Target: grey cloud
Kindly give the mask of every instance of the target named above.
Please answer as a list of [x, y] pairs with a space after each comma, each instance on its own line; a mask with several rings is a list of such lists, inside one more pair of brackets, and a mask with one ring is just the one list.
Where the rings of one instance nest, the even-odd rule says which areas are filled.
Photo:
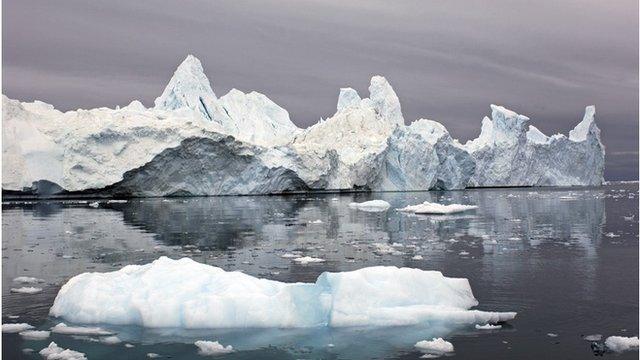
[[307, 126], [333, 113], [339, 87], [351, 86], [365, 95], [369, 77], [378, 73], [387, 77], [399, 95], [407, 122], [421, 117], [439, 120], [461, 141], [475, 137], [490, 103], [502, 104], [530, 117], [535, 125], [546, 133], [567, 132], [580, 120], [585, 106], [594, 103], [608, 153], [625, 153], [607, 157], [607, 179], [637, 178], [638, 170], [638, 3], [634, 1], [532, 1], [504, 0], [454, 2], [450, 1], [206, 1], [202, 0], [158, 1], [5, 0], [3, 4], [3, 94], [23, 100], [40, 99], [63, 109], [123, 105], [136, 98], [148, 105], [159, 95], [177, 65], [189, 52], [200, 58], [217, 94], [236, 88], [262, 92], [287, 109], [298, 126]]

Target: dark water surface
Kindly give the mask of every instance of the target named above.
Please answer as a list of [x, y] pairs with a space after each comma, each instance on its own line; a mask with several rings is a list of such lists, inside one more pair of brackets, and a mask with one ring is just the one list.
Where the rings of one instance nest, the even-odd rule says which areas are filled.
[[[89, 359], [138, 359], [151, 352], [176, 359], [202, 358], [193, 344], [194, 340], [217, 340], [238, 350], [216, 359], [415, 359], [423, 355], [412, 347], [419, 340], [442, 337], [454, 344], [456, 359], [583, 359], [593, 357], [589, 342], [581, 338], [590, 334], [638, 336], [638, 183], [584, 189], [490, 189], [444, 192], [431, 192], [155, 199], [134, 199], [121, 204], [102, 201], [97, 209], [76, 200], [2, 203], [2, 323], [25, 322], [45, 330], [62, 320], [47, 317], [58, 289], [72, 276], [89, 271], [112, 271], [128, 264], [144, 264], [164, 255], [174, 258], [186, 257], [229, 270], [241, 270], [252, 275], [287, 282], [313, 282], [322, 271], [346, 271], [374, 265], [394, 265], [441, 271], [447, 276], [468, 278], [482, 310], [517, 311], [518, 317], [500, 330], [477, 330], [471, 326], [456, 326], [325, 329], [185, 330], [100, 326], [116, 331], [123, 342], [110, 346], [86, 338], [54, 334], [45, 341], [23, 340], [18, 334], [3, 334], [3, 359], [42, 358], [36, 353], [52, 340], [62, 347], [84, 352]], [[409, 215], [392, 209], [427, 201], [479, 205], [479, 210], [448, 216]], [[11, 281], [19, 275], [44, 279], [43, 292], [31, 295], [10, 293], [10, 288], [22, 286]], [[390, 202], [393, 208], [384, 213], [368, 213], [348, 208], [349, 202], [382, 199]], [[280, 256], [293, 251], [327, 260], [323, 263], [300, 265]], [[377, 251], [373, 243], [395, 244], [395, 255]], [[604, 355], [616, 359], [637, 359], [638, 352]], [[23, 354], [25, 347], [36, 350], [31, 354]], [[420, 254], [423, 260], [411, 259]]]

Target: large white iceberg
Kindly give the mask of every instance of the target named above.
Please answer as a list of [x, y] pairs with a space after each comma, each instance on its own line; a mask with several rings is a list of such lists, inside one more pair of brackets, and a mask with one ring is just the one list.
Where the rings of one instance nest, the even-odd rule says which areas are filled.
[[467, 142], [465, 148], [475, 160], [476, 169], [468, 185], [480, 187], [511, 186], [598, 185], [603, 184], [604, 159], [604, 147], [600, 140], [600, 131], [595, 123], [595, 106], [586, 106], [584, 118], [570, 133], [569, 137], [559, 134], [548, 137], [532, 125], [528, 126], [529, 118], [497, 105], [491, 105], [492, 119], [485, 117], [482, 123], [481, 134], [477, 139]]
[[595, 121], [595, 107], [589, 106], [582, 121], [568, 134], [548, 137], [529, 124], [529, 118], [493, 104], [491, 118], [484, 118], [480, 136], [462, 146], [440, 123], [422, 118], [406, 126], [398, 96], [384, 76], [371, 77], [368, 97], [362, 97], [352, 88], [340, 88], [336, 114], [306, 129], [300, 129], [291, 120], [287, 111], [264, 95], [256, 92], [245, 93], [235, 89], [220, 97], [216, 96], [199, 60], [190, 54], [178, 67], [163, 92], [149, 109], [136, 100], [123, 107], [62, 112], [43, 102], [20, 102], [3, 96], [3, 152], [2, 187], [8, 195], [11, 191], [48, 195], [69, 192], [140, 196], [256, 194], [322, 190], [361, 190], [388, 191], [447, 189], [460, 189], [468, 187], [506, 186], [599, 185], [603, 182], [604, 150]]
[[162, 257], [149, 264], [126, 266], [120, 270], [108, 273], [84, 273], [70, 279], [60, 290], [50, 310], [51, 315], [79, 323], [133, 324], [148, 327], [203, 328], [296, 327], [316, 327], [383, 326], [449, 323], [458, 324], [493, 323], [510, 320], [517, 315], [513, 312], [489, 312], [469, 309], [478, 304], [466, 279], [444, 277], [440, 272], [406, 268], [386, 267], [372, 267], [348, 272], [322, 273], [314, 283], [286, 283], [258, 278], [239, 272], [227, 272], [220, 268], [198, 263], [188, 258], [177, 260]]

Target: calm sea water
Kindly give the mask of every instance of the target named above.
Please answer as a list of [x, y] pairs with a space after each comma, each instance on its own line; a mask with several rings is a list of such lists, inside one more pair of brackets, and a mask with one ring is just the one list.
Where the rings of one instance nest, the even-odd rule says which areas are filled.
[[[117, 332], [123, 343], [112, 345], [101, 344], [89, 338], [55, 335], [44, 341], [23, 340], [18, 334], [3, 334], [3, 359], [41, 358], [37, 352], [54, 340], [58, 345], [86, 353], [88, 359], [139, 359], [151, 352], [176, 359], [200, 359], [194, 340], [217, 340], [238, 350], [217, 359], [418, 359], [422, 354], [413, 348], [416, 341], [438, 336], [454, 343], [456, 359], [583, 359], [594, 356], [583, 336], [592, 334], [638, 336], [638, 184], [611, 184], [600, 188], [544, 189], [488, 189], [445, 192], [431, 192], [155, 199], [133, 199], [123, 203], [101, 203], [99, 209], [77, 201], [4, 202], [2, 208], [2, 322], [26, 322], [44, 330], [61, 321], [47, 315], [59, 288], [72, 276], [89, 271], [112, 271], [128, 264], [143, 264], [164, 255], [174, 258], [186, 257], [229, 270], [241, 270], [252, 275], [286, 282], [313, 281], [322, 271], [346, 271], [374, 265], [392, 265], [442, 271], [447, 277], [468, 277], [481, 310], [518, 311], [518, 317], [500, 330], [478, 330], [469, 326], [406, 327], [335, 329], [178, 330], [100, 325]], [[452, 216], [409, 215], [393, 209], [426, 201], [479, 205], [479, 210]], [[30, 276], [44, 279], [43, 292], [32, 295], [9, 293], [16, 276]], [[382, 199], [391, 203], [392, 210], [381, 213], [368, 213], [348, 208], [349, 202]], [[300, 265], [280, 256], [292, 250], [327, 260], [323, 263]], [[374, 243], [396, 244], [397, 254], [376, 253]], [[636, 359], [638, 352], [604, 355], [616, 359]], [[33, 354], [24, 354], [23, 349], [35, 349]], [[421, 255], [423, 260], [411, 260], [414, 255]]]

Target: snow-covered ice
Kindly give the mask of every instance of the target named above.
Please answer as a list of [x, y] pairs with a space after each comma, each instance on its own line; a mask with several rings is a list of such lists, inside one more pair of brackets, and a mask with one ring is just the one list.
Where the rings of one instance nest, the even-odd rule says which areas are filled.
[[567, 135], [547, 136], [530, 124], [529, 118], [497, 105], [491, 105], [491, 117], [483, 118], [480, 136], [462, 146], [439, 122], [421, 118], [406, 126], [399, 98], [386, 78], [374, 75], [370, 81], [368, 97], [362, 97], [352, 88], [340, 88], [335, 114], [306, 129], [300, 129], [291, 120], [287, 111], [262, 94], [234, 89], [218, 98], [198, 59], [190, 54], [178, 67], [161, 94], [150, 108], [135, 100], [126, 106], [61, 112], [43, 101], [23, 102], [3, 97], [3, 152], [2, 189], [47, 195], [71, 191], [91, 190], [107, 196], [158, 196], [180, 194], [205, 195], [281, 193], [291, 191], [330, 190], [408, 190], [459, 189], [472, 186], [518, 186], [599, 185], [603, 183], [604, 152], [595, 118], [595, 107], [587, 106], [582, 121]]
[[35, 328], [31, 325], [26, 323], [4, 323], [6, 324], [2, 324], [2, 332], [5, 333], [18, 333], [22, 331], [29, 330]]
[[59, 347], [55, 342], [51, 342], [48, 347], [42, 349], [39, 353], [44, 359], [49, 360], [86, 360], [85, 354], [83, 353], [72, 350]]
[[194, 343], [199, 349], [199, 354], [206, 356], [210, 356], [230, 353], [234, 351], [233, 347], [230, 345], [225, 346], [221, 344], [217, 341], [209, 341], [199, 340]]
[[605, 341], [605, 346], [610, 350], [616, 352], [622, 352], [632, 350], [638, 350], [639, 346], [639, 339], [640, 338], [636, 337], [609, 336]]
[[349, 207], [368, 212], [380, 212], [385, 211], [390, 208], [390, 204], [383, 200], [370, 200], [372, 201], [360, 202], [362, 203], [353, 202], [349, 204]]
[[348, 272], [322, 273], [314, 283], [286, 283], [258, 278], [239, 272], [228, 272], [216, 267], [198, 263], [188, 258], [177, 260], [162, 257], [148, 265], [128, 265], [117, 271], [106, 273], [84, 273], [70, 279], [60, 290], [50, 310], [51, 315], [79, 323], [133, 324], [148, 327], [205, 328], [284, 327], [315, 327], [382, 326], [455, 323], [460, 324], [494, 323], [514, 319], [516, 312], [489, 312], [469, 309], [478, 304], [466, 279], [444, 277], [440, 272], [415, 269], [378, 266]]
[[446, 205], [425, 201], [421, 204], [413, 205], [405, 206], [407, 207], [396, 209], [399, 211], [416, 213], [417, 214], [451, 214], [463, 212], [471, 210], [477, 209], [477, 206], [471, 205], [452, 204]]

